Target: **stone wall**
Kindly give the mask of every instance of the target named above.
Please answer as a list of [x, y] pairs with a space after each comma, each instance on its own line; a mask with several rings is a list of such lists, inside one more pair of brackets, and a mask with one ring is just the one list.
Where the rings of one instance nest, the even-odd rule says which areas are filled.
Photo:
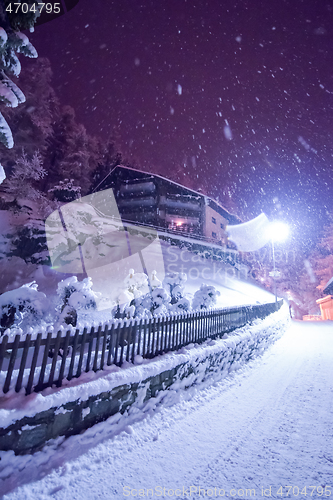
[[[165, 404], [171, 404], [176, 401], [175, 394], [192, 386], [208, 385], [225, 377], [231, 371], [259, 354], [280, 336], [285, 328], [288, 320], [284, 319], [250, 333], [247, 327], [238, 330], [227, 338], [214, 341], [207, 341], [205, 346], [193, 347], [187, 351], [183, 347], [180, 363], [172, 368], [138, 382], [122, 385], [83, 400], [72, 401], [36, 414], [32, 417], [25, 417], [4, 428], [0, 428], [0, 449], [5, 451], [12, 450], [17, 454], [26, 454], [42, 449], [47, 442], [61, 436], [66, 437], [79, 433], [99, 422], [103, 421], [116, 414], [122, 415], [129, 412], [137, 411], [141, 414], [151, 408], [153, 399], [154, 405]], [[188, 360], [184, 362], [187, 356]]]

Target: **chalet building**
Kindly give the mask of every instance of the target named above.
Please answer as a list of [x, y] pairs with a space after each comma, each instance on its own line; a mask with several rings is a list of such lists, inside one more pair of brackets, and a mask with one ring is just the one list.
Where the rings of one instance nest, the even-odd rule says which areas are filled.
[[150, 225], [176, 233], [192, 235], [198, 237], [204, 237], [223, 245], [227, 245], [227, 240], [225, 230], [227, 224], [236, 224], [241, 222], [239, 218], [231, 214], [215, 201], [204, 195], [158, 175], [140, 171], [132, 168], [117, 165], [104, 180], [97, 186], [98, 191], [113, 188], [114, 194], [122, 220], [132, 221], [144, 225]]

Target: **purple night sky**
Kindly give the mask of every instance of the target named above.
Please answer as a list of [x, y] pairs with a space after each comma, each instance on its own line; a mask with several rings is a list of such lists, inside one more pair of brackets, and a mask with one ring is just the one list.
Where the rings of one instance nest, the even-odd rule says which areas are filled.
[[180, 171], [184, 172], [184, 183], [227, 203], [230, 194], [246, 217], [256, 216], [262, 211], [291, 221], [297, 233], [311, 236], [316, 227], [321, 225], [328, 210], [332, 211], [333, 99], [333, 7], [330, 1], [292, 0], [267, 1], [227, 0], [182, 0], [148, 1], [80, 0], [79, 4], [64, 16], [38, 27], [30, 37], [40, 56], [49, 58], [54, 72], [53, 85], [62, 102], [74, 107], [78, 121], [83, 123], [89, 132], [106, 140], [116, 129], [120, 135], [124, 151], [138, 160], [141, 167], [180, 180]]

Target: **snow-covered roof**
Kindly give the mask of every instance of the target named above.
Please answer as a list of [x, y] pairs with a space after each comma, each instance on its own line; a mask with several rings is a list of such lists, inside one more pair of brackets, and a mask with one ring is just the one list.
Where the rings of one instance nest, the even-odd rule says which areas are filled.
[[327, 283], [325, 286], [324, 290], [323, 288], [323, 293], [326, 294], [330, 295], [333, 294], [333, 276]]
[[147, 172], [141, 170], [126, 166], [121, 165], [117, 165], [110, 171], [109, 176], [117, 169], [127, 170], [138, 173], [158, 178], [182, 189], [186, 189], [195, 195], [202, 198], [206, 198], [213, 203], [210, 205], [216, 205], [219, 209], [223, 211], [223, 215], [227, 218], [235, 219], [235, 216], [231, 214], [221, 205], [215, 200], [199, 192], [185, 186], [181, 184], [164, 177], [158, 174]]

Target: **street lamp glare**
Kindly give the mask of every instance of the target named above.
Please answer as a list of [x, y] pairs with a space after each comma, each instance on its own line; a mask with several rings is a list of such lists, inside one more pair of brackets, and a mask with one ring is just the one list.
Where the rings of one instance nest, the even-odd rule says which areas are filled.
[[284, 223], [279, 221], [275, 221], [270, 224], [269, 227], [268, 231], [270, 240], [274, 242], [282, 242], [286, 240], [289, 234], [289, 229], [288, 225]]
[[275, 221], [270, 223], [268, 229], [268, 236], [271, 242], [272, 250], [273, 272], [269, 274], [273, 277], [274, 284], [275, 302], [277, 309], [277, 294], [276, 279], [280, 273], [276, 270], [275, 261], [275, 257], [274, 242], [280, 242], [284, 241], [287, 237], [289, 233], [289, 229], [288, 225], [280, 221]]

